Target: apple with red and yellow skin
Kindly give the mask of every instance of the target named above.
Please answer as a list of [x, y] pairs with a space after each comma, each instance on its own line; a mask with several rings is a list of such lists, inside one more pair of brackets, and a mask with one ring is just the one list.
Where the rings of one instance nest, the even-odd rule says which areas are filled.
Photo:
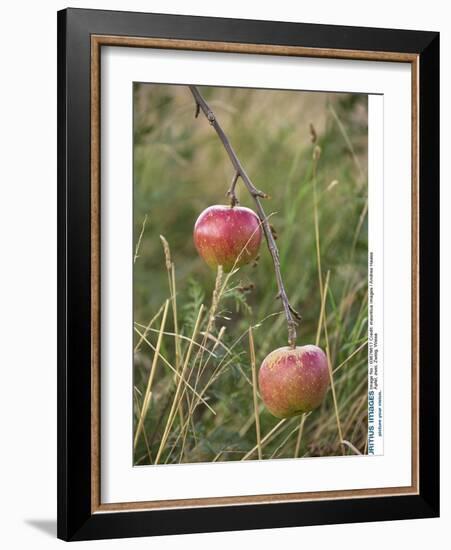
[[257, 257], [262, 237], [261, 223], [255, 212], [248, 208], [237, 206], [215, 205], [207, 208], [200, 214], [195, 224], [193, 236], [196, 249], [200, 255], [210, 267], [217, 268], [220, 264], [227, 273], [235, 268], [249, 263]]
[[325, 354], [319, 347], [312, 345], [307, 345], [299, 347], [282, 347], [271, 352], [264, 360], [259, 371], [259, 386], [262, 399], [268, 410], [275, 416], [279, 418], [287, 418], [311, 411], [322, 403], [330, 382], [327, 358]]

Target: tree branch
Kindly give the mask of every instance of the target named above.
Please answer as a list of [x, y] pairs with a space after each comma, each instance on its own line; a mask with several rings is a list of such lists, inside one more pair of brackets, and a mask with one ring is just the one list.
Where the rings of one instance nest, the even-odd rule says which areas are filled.
[[297, 321], [301, 319], [300, 315], [296, 311], [289, 302], [284, 286], [280, 269], [280, 262], [278, 249], [267, 217], [261, 204], [260, 198], [268, 198], [268, 195], [255, 187], [244, 169], [235, 152], [229, 140], [210, 107], [198, 90], [196, 86], [188, 86], [194, 98], [196, 105], [196, 118], [201, 109], [209, 122], [214, 128], [224, 147], [235, 170], [235, 174], [231, 185], [227, 194], [230, 198], [232, 207], [238, 203], [235, 193], [235, 187], [240, 176], [244, 184], [255, 202], [257, 213], [261, 223], [265, 236], [269, 251], [273, 260], [276, 279], [279, 291], [278, 296], [282, 302], [287, 323], [288, 333], [288, 342], [291, 347], [295, 348], [297, 335], [296, 331]]

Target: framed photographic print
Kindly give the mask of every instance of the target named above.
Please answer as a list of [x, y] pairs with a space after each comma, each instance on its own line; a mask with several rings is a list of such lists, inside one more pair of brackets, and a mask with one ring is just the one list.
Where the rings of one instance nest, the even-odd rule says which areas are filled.
[[70, 9], [58, 13], [59, 357], [58, 384], [58, 537], [73, 540], [431, 517], [439, 514], [438, 208], [439, 104], [439, 34], [431, 32]]

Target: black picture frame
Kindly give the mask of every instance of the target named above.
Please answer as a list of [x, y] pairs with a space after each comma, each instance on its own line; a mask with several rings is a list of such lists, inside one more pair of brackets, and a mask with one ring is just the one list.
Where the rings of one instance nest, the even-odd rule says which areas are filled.
[[[77, 540], [284, 527], [307, 525], [437, 517], [439, 512], [439, 33], [429, 32], [154, 14], [77, 9], [58, 11], [58, 537], [65, 540]], [[419, 62], [418, 100], [419, 104], [419, 369], [419, 494], [413, 495], [208, 507], [92, 513], [92, 496], [91, 385], [91, 171], [91, 35], [106, 35], [305, 47], [349, 51], [415, 53]]]

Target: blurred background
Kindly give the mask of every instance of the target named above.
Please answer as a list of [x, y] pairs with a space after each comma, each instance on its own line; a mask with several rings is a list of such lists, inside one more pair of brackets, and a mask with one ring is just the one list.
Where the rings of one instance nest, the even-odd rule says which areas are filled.
[[[287, 343], [287, 329], [277, 291], [272, 260], [263, 240], [258, 266], [244, 266], [229, 279], [214, 311], [214, 322], [210, 327], [207, 314], [202, 318], [197, 335], [192, 334], [201, 303], [210, 312], [217, 274], [204, 263], [195, 251], [191, 232], [198, 216], [208, 205], [229, 203], [225, 195], [235, 172], [219, 139], [202, 113], [195, 119], [195, 105], [188, 87], [136, 83], [134, 87], [134, 238], [136, 249], [134, 269], [134, 300], [135, 344], [134, 367], [135, 427], [134, 464], [222, 461], [262, 458], [285, 458], [366, 453], [367, 421], [367, 144], [367, 99], [366, 95], [199, 87], [224, 129], [254, 185], [272, 197], [262, 203], [277, 235], [283, 281], [291, 302], [303, 317], [298, 329], [298, 346], [318, 342], [322, 348], [329, 347], [335, 394], [330, 390], [321, 406], [312, 413], [281, 422], [266, 411], [257, 393], [261, 449], [256, 449], [257, 441], [248, 329], [253, 326], [257, 369], [268, 352]], [[252, 200], [239, 179], [237, 193], [241, 205], [253, 208]], [[328, 276], [324, 321], [320, 324], [321, 290]], [[158, 346], [165, 301], [169, 299], [165, 323]], [[165, 254], [160, 235], [166, 239], [171, 252]]]

